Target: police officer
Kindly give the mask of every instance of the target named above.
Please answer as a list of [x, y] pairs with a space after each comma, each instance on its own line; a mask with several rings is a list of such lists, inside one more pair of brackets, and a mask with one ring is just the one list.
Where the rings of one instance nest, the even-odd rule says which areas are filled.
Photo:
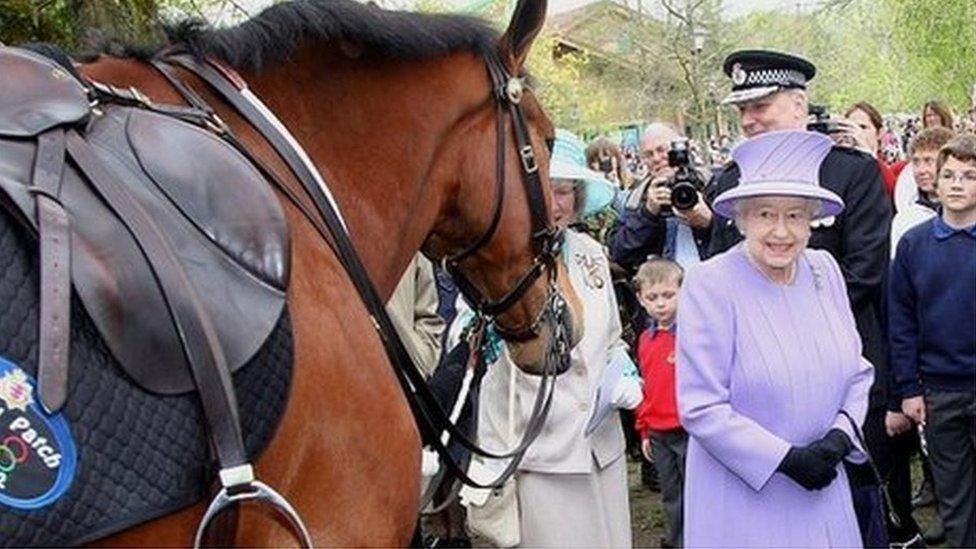
[[[881, 317], [882, 282], [888, 267], [891, 212], [889, 203], [884, 194], [883, 179], [876, 160], [868, 154], [851, 148], [835, 146], [821, 165], [820, 184], [840, 196], [846, 205], [842, 214], [813, 222], [809, 246], [829, 251], [839, 263], [846, 281], [849, 298], [863, 346], [863, 355], [875, 366], [875, 380], [871, 390], [869, 410], [864, 429], [868, 445], [883, 470], [888, 457], [888, 441], [884, 429], [885, 412], [896, 399], [889, 399], [887, 359]], [[808, 118], [807, 83], [817, 74], [814, 65], [797, 56], [767, 50], [743, 50], [732, 53], [724, 62], [724, 71], [732, 80], [732, 92], [722, 103], [733, 104], [738, 110], [743, 134], [748, 138], [770, 131], [807, 129]], [[706, 255], [711, 256], [731, 248], [743, 238], [731, 220], [714, 213]], [[725, 190], [738, 185], [740, 174], [735, 163], [729, 163], [713, 177], [704, 194], [708, 203]], [[901, 515], [908, 515], [910, 537], [918, 531], [907, 507], [896, 503]], [[894, 533], [900, 539], [905, 533]]]
[[[845, 202], [844, 213], [814, 223], [809, 246], [830, 251], [839, 263], [846, 279], [849, 296], [864, 346], [864, 354], [879, 370], [884, 363], [883, 340], [879, 322], [879, 308], [882, 280], [887, 268], [891, 211], [883, 191], [882, 177], [876, 161], [868, 155], [853, 149], [835, 146], [823, 162], [820, 173], [820, 185], [838, 194]], [[743, 134], [748, 138], [770, 131], [806, 129], [808, 117], [806, 85], [815, 75], [816, 69], [810, 62], [795, 56], [772, 51], [746, 50], [732, 53], [724, 62], [724, 71], [733, 80], [732, 92], [723, 102], [738, 107]], [[742, 239], [732, 220], [714, 214], [707, 255], [712, 256], [730, 248]], [[739, 169], [731, 162], [709, 183], [705, 199], [710, 203], [715, 196], [739, 183]]]

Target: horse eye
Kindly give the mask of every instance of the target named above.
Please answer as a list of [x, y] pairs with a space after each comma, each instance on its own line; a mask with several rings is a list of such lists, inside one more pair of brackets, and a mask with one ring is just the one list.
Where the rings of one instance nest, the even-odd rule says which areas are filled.
[[553, 137], [547, 137], [545, 140], [547, 149], [550, 154], [551, 154], [554, 146], [555, 138]]

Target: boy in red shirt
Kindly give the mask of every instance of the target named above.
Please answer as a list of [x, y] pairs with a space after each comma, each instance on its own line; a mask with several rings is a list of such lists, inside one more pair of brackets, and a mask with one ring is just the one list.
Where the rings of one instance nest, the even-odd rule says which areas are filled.
[[641, 266], [634, 279], [639, 300], [651, 319], [650, 325], [638, 338], [638, 362], [644, 382], [644, 399], [637, 409], [635, 426], [642, 439], [642, 451], [646, 459], [655, 464], [660, 480], [661, 491], [667, 526], [666, 536], [661, 540], [661, 547], [682, 547], [684, 465], [687, 445], [687, 434], [681, 426], [678, 416], [675, 389], [675, 322], [679, 290], [683, 277], [683, 270], [676, 262], [655, 257]]

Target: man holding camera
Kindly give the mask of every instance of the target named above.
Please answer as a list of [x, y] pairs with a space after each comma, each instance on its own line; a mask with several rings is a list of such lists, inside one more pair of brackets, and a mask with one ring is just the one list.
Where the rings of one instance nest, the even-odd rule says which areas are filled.
[[628, 200], [620, 221], [620, 226], [611, 245], [611, 259], [632, 273], [650, 255], [662, 256], [675, 261], [686, 268], [700, 261], [707, 248], [707, 241], [712, 220], [712, 214], [699, 191], [705, 178], [694, 168], [687, 142], [675, 127], [660, 121], [647, 126], [641, 140], [641, 156], [648, 173], [639, 185], [635, 186]]

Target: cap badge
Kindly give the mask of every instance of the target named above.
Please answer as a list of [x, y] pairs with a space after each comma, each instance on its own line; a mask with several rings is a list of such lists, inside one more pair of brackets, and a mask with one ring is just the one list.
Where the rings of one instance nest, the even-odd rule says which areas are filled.
[[735, 63], [732, 68], [731, 74], [731, 78], [734, 85], [739, 86], [745, 83], [747, 76], [746, 72], [739, 63]]

